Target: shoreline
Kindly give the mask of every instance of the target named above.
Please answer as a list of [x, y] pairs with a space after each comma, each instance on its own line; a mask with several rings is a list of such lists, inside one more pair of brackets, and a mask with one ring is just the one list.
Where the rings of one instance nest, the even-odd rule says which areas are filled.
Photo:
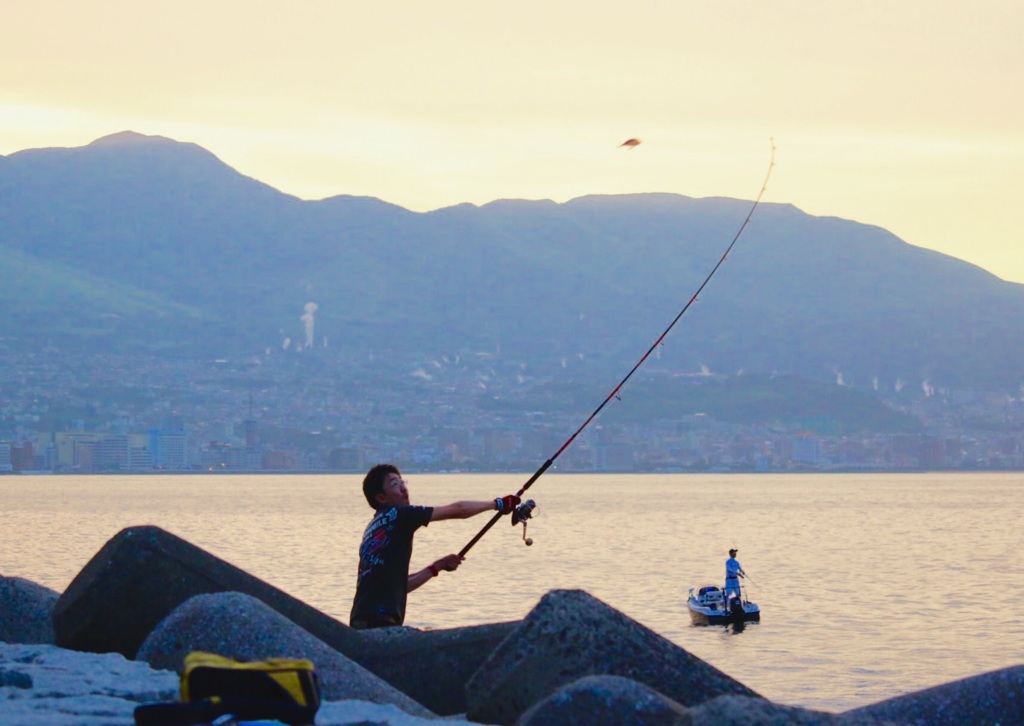
[[[179, 693], [179, 676], [173, 671], [154, 669], [144, 662], [129, 660], [118, 654], [85, 653], [66, 649], [50, 644], [14, 644], [0, 641], [0, 723], [8, 726], [134, 726], [134, 708], [145, 703], [177, 701]], [[356, 700], [324, 701], [317, 714], [316, 726], [343, 726], [359, 723], [387, 723], [393, 726], [425, 726], [438, 721], [408, 714], [395, 706]], [[446, 718], [444, 722], [454, 724], [471, 724], [464, 719]]]
[[836, 713], [778, 704], [583, 590], [550, 590], [522, 620], [442, 630], [399, 627], [359, 632], [180, 538], [152, 525], [124, 529], [101, 549], [62, 594], [22, 578], [0, 576], [0, 722], [7, 726], [119, 726], [133, 723], [136, 705], [178, 701], [179, 672], [189, 652], [204, 651], [245, 663], [275, 658], [304, 658], [315, 664], [323, 701], [316, 724], [338, 726], [367, 722], [414, 726], [437, 720], [524, 726], [552, 724], [600, 726], [627, 723], [637, 710], [649, 709], [665, 718], [650, 723], [685, 724], [863, 725], [911, 723], [958, 726], [963, 723], [1024, 724], [1024, 665], [1014, 665]]

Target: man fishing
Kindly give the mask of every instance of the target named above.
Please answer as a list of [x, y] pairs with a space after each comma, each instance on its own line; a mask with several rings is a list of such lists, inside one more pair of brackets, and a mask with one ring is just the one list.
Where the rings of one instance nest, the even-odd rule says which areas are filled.
[[378, 464], [369, 470], [363, 481], [363, 494], [376, 513], [365, 530], [360, 547], [357, 587], [350, 616], [350, 627], [361, 629], [402, 625], [405, 617], [407, 594], [439, 574], [441, 570], [455, 571], [464, 558], [458, 554], [449, 554], [410, 575], [409, 568], [415, 531], [431, 522], [448, 519], [464, 519], [489, 511], [510, 514], [521, 502], [517, 495], [509, 495], [486, 501], [459, 501], [439, 507], [417, 506], [410, 505], [408, 488], [397, 467], [391, 464]]
[[738, 549], [729, 549], [729, 558], [726, 562], [726, 573], [724, 593], [727, 604], [732, 596], [740, 598], [740, 586], [739, 579], [747, 576], [736, 557]]

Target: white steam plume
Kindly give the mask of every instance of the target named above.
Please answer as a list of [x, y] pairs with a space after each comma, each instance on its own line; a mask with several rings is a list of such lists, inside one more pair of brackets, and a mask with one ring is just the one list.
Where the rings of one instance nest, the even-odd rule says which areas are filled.
[[304, 325], [305, 329], [305, 342], [304, 347], [308, 348], [313, 345], [314, 333], [314, 314], [318, 307], [316, 303], [312, 302], [308, 302], [304, 307], [305, 312], [300, 318]]

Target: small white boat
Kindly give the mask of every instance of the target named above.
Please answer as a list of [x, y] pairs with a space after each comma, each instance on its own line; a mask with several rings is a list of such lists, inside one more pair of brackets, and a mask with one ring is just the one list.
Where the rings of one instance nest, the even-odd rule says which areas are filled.
[[732, 597], [726, 602], [724, 591], [716, 585], [705, 585], [689, 589], [688, 607], [693, 625], [725, 625], [746, 622], [760, 622], [760, 610], [758, 604], [748, 601], [742, 591], [740, 597]]

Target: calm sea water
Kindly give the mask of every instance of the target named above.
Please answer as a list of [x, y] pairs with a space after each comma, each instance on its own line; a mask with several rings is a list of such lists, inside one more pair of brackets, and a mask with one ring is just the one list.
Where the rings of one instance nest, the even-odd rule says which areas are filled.
[[[423, 628], [455, 627], [523, 618], [548, 590], [579, 587], [778, 703], [837, 712], [1002, 667], [1024, 664], [1024, 536], [1024, 477], [1018, 474], [820, 475], [561, 475], [548, 473], [529, 490], [541, 513], [528, 527], [535, 544], [525, 547], [521, 530], [502, 520], [475, 546], [458, 572], [444, 573], [411, 595], [407, 624]], [[370, 512], [360, 492], [360, 476], [165, 476], [0, 477], [0, 575], [24, 577], [61, 592], [99, 548], [124, 527], [153, 523], [180, 536], [345, 622], [354, 588], [357, 545]], [[742, 630], [691, 626], [685, 604], [688, 587], [722, 580], [728, 548], [738, 546], [752, 598], [762, 606], [763, 620]], [[414, 503], [439, 504], [459, 499], [489, 499], [519, 489], [525, 475], [411, 475], [406, 476]], [[487, 520], [437, 522], [418, 534], [412, 562], [417, 568], [466, 544]]]

